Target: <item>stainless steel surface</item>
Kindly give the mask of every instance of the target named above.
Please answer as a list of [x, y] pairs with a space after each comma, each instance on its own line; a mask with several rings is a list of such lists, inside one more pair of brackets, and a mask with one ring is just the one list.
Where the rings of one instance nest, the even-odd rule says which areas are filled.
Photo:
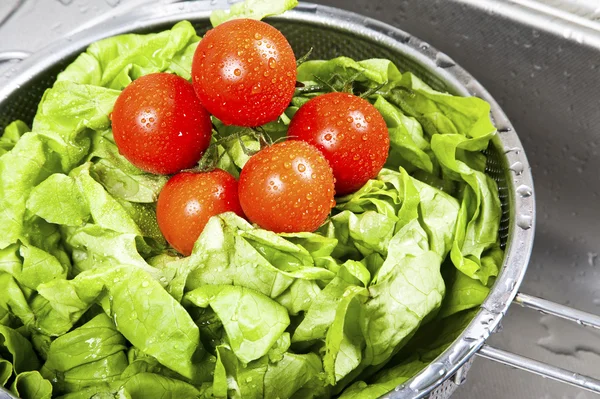
[[[597, 205], [599, 179], [595, 172], [600, 165], [597, 152], [600, 100], [596, 93], [600, 83], [598, 71], [598, 3], [594, 0], [551, 1], [381, 0], [318, 0], [323, 3], [350, 9], [388, 22], [414, 34], [441, 49], [466, 68], [497, 98], [520, 133], [533, 167], [538, 199], [538, 235], [530, 268], [522, 288], [531, 293], [591, 312], [598, 312], [600, 304], [600, 273], [596, 265], [600, 228], [594, 222], [600, 215]], [[504, 322], [504, 331], [487, 341], [511, 351], [598, 376], [600, 369], [600, 335], [577, 329], [550, 316], [540, 316], [537, 312], [512, 306]], [[458, 391], [458, 398], [592, 398], [588, 394], [548, 380], [532, 379], [529, 375], [477, 358], [468, 380]], [[36, 5], [34, 14], [22, 12], [10, 20], [12, 32], [17, 32], [23, 22], [36, 25], [35, 40], [23, 40], [23, 36], [16, 35], [9, 41], [0, 26], [0, 51], [16, 49], [36, 50], [51, 39], [61, 36], [51, 31], [43, 16], [49, 15], [62, 24], [62, 34], [71, 30], [75, 25], [90, 18], [91, 14], [72, 12], [86, 5], [109, 9], [106, 1], [73, 0], [68, 7], [57, 0], [28, 0]], [[0, 1], [0, 21], [7, 0]], [[118, 9], [136, 0], [121, 0]]]
[[544, 363], [508, 352], [485, 345], [477, 352], [477, 356], [492, 360], [509, 366], [532, 373], [583, 389], [598, 393], [600, 390], [600, 380], [587, 377], [556, 367], [548, 365]]
[[1, 387], [0, 388], [0, 399], [13, 399], [13, 396], [8, 391]]
[[[490, 360], [541, 376], [550, 379], [592, 392], [600, 394], [600, 380], [569, 371], [563, 368], [557, 367], [523, 356], [489, 346], [485, 343], [476, 354], [481, 357]], [[542, 313], [558, 317], [583, 327], [588, 327], [600, 329], [600, 316], [578, 310], [540, 298], [518, 292], [513, 302], [520, 306], [538, 311]], [[575, 336], [569, 338], [575, 340]]]
[[[527, 267], [533, 240], [535, 217], [535, 203], [532, 180], [527, 160], [518, 137], [503, 112], [482, 86], [465, 71], [429, 46], [405, 33], [377, 21], [326, 7], [306, 4], [276, 19], [277, 25], [289, 39], [294, 49], [301, 55], [314, 46], [314, 57], [331, 58], [341, 54], [355, 58], [383, 57], [392, 59], [404, 70], [411, 70], [436, 88], [462, 95], [476, 95], [485, 99], [491, 104], [493, 117], [500, 133], [494, 139], [488, 151], [488, 172], [498, 183], [502, 198], [504, 223], [501, 227], [501, 235], [506, 246], [506, 253], [502, 271], [480, 311], [458, 340], [424, 370], [389, 396], [396, 398], [419, 398], [427, 396], [435, 388], [434, 397], [447, 395], [454, 388], [452, 380], [443, 383], [477, 351], [499, 323], [515, 295]], [[207, 26], [208, 9], [227, 6], [226, 1], [185, 3], [141, 9], [58, 42], [53, 46], [28, 58], [20, 63], [18, 72], [14, 67], [5, 75], [4, 84], [0, 88], [0, 126], [15, 118], [31, 119], [44, 88], [51, 85], [56, 73], [88, 45], [99, 38], [125, 32], [162, 30], [182, 19], [191, 20], [200, 29]]]
[[544, 299], [521, 293], [518, 293], [514, 300], [515, 303], [524, 307], [529, 308], [574, 322], [580, 325], [600, 329], [600, 316], [595, 315], [590, 313], [581, 311], [562, 305], [557, 304]]
[[[444, 52], [474, 75], [498, 101], [519, 133], [531, 164], [535, 181], [538, 220], [536, 238], [529, 268], [521, 288], [525, 292], [592, 313], [600, 312], [600, 215], [598, 200], [600, 196], [599, 158], [600, 127], [600, 58], [598, 8], [598, 0], [538, 0], [531, 8], [513, 1], [413, 0], [320, 0], [324, 3], [348, 9], [388, 22], [421, 38]], [[512, 306], [503, 320], [503, 331], [487, 340], [491, 345], [572, 370], [600, 378], [600, 335], [589, 329], [582, 329], [551, 316], [544, 316], [533, 310]], [[565, 398], [592, 399], [598, 396], [546, 379], [539, 378], [477, 357], [466, 381], [454, 395], [460, 399], [528, 399], [532, 398], [559, 399]], [[550, 14], [539, 11], [540, 6], [553, 6]]]

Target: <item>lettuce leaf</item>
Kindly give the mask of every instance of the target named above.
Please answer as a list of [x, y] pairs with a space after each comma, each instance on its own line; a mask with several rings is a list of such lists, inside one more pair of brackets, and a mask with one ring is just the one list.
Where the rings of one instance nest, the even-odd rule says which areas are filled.
[[52, 395], [52, 386], [50, 382], [42, 377], [38, 371], [27, 371], [29, 372], [24, 372], [17, 375], [11, 386], [11, 391], [21, 399], [50, 399]]
[[[155, 358], [160, 362], [185, 377], [192, 379], [205, 379], [192, 360], [203, 356], [203, 349], [200, 345], [198, 329], [185, 309], [166, 292], [162, 287], [146, 273], [136, 268], [122, 266], [98, 271], [92, 270], [80, 273], [74, 280], [57, 280], [39, 287], [40, 294], [49, 301], [53, 311], [69, 319], [74, 323], [95, 303], [100, 304], [113, 321], [117, 329], [129, 342]], [[55, 331], [60, 335], [65, 331]]]
[[184, 301], [188, 301], [199, 307], [211, 307], [223, 324], [231, 349], [242, 362], [248, 363], [265, 355], [283, 333], [290, 323], [288, 314], [285, 308], [264, 295], [244, 287], [225, 285], [211, 285], [198, 288], [186, 294]]
[[47, 359], [41, 371], [44, 378], [54, 382], [55, 392], [76, 392], [87, 386], [105, 382], [109, 383], [119, 379], [128, 364], [125, 352], [126, 346], [126, 340], [116, 329], [110, 318], [106, 314], [102, 313], [85, 324], [59, 337], [51, 343], [47, 355]]
[[186, 79], [190, 79], [191, 61], [199, 38], [190, 22], [182, 20], [169, 30], [154, 34], [126, 34], [101, 40], [93, 44], [60, 74], [57, 78], [58, 82], [66, 81], [86, 85], [100, 86], [111, 89], [121, 90], [138, 77], [152, 73], [163, 72], [170, 72], [178, 74]]

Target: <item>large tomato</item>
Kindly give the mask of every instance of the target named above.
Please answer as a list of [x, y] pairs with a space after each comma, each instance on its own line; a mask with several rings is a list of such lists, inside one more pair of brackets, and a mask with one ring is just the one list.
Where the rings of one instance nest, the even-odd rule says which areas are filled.
[[258, 126], [277, 119], [284, 111], [289, 104], [294, 93], [296, 80], [296, 61], [292, 48], [281, 33], [269, 24], [259, 21], [247, 19], [238, 19], [224, 23], [209, 31], [199, 43], [194, 56], [192, 67], [192, 81], [198, 97], [209, 112], [226, 124], [251, 127]]
[[222, 170], [216, 169], [210, 172], [198, 173], [184, 172], [177, 174], [170, 179], [160, 192], [157, 204], [157, 218], [160, 229], [168, 242], [179, 252], [187, 256], [191, 254], [195, 242], [200, 235], [209, 219], [213, 216], [230, 211], [243, 217], [243, 213], [238, 200], [238, 184], [234, 177]]
[[262, 228], [277, 232], [289, 232], [314, 231], [325, 221], [334, 205], [334, 178], [330, 167], [324, 157], [315, 147], [301, 141], [286, 141], [267, 147], [251, 157], [242, 169], [239, 184], [239, 197], [242, 208], [247, 217]]
[[335, 92], [318, 96], [312, 99], [302, 106], [293, 117], [289, 127], [288, 134], [289, 138], [305, 141], [317, 147], [324, 155], [331, 165], [336, 181], [336, 194], [341, 195], [351, 193], [363, 186], [368, 180], [377, 176], [387, 159], [390, 143], [389, 135], [385, 121], [377, 109], [367, 101], [359, 97], [346, 93]]
[[125, 88], [116, 101], [111, 117], [115, 142], [121, 154], [137, 167], [148, 172], [159, 174], [172, 174], [184, 169], [194, 167], [210, 143], [212, 126], [209, 114], [202, 106], [189, 82], [178, 76], [166, 73], [157, 73], [140, 77]]

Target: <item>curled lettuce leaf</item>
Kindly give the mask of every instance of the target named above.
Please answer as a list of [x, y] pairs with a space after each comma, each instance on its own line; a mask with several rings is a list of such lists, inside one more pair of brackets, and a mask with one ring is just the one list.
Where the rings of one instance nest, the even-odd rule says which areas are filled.
[[[98, 271], [92, 270], [81, 273], [74, 280], [57, 280], [39, 287], [40, 294], [49, 301], [53, 311], [75, 323], [94, 303], [100, 304], [113, 321], [118, 331], [131, 343], [146, 353], [155, 357], [158, 361], [187, 378], [206, 378], [197, 374], [199, 370], [192, 359], [201, 358], [204, 350], [200, 347], [198, 328], [183, 307], [176, 301], [154, 280], [146, 273], [136, 268], [124, 266]], [[65, 331], [56, 331], [58, 335]]]
[[208, 285], [196, 289], [186, 294], [184, 300], [188, 301], [199, 307], [211, 307], [222, 322], [232, 350], [242, 362], [248, 363], [265, 355], [283, 333], [290, 323], [288, 314], [285, 308], [266, 296], [250, 289], [244, 287], [225, 285]]
[[116, 329], [111, 319], [106, 314], [102, 313], [88, 322], [70, 332], [59, 337], [51, 343], [47, 355], [47, 359], [42, 369], [42, 375], [47, 379], [54, 382], [55, 392], [71, 392], [78, 391], [87, 386], [105, 382], [109, 383], [119, 379], [128, 364], [127, 357], [125, 353], [126, 346], [126, 340]]
[[127, 34], [101, 40], [93, 44], [71, 64], [57, 78], [57, 82], [66, 81], [81, 84], [105, 87], [111, 89], [121, 90], [138, 77], [152, 73], [163, 72], [171, 72], [190, 80], [191, 63], [197, 43], [200, 40], [190, 22], [183, 21], [176, 24], [172, 29], [155, 34]]

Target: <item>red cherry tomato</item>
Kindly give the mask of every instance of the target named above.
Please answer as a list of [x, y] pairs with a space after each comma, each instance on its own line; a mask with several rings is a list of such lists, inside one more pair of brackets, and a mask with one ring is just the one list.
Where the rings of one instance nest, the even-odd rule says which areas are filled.
[[324, 155], [331, 165], [336, 181], [336, 194], [341, 195], [350, 193], [360, 189], [368, 180], [377, 176], [387, 159], [390, 143], [389, 134], [384, 119], [375, 107], [367, 101], [359, 97], [346, 93], [339, 93], [335, 92], [315, 97], [302, 106], [293, 117], [289, 127], [288, 134], [290, 138], [302, 140], [317, 147]]
[[192, 81], [198, 97], [209, 112], [226, 124], [251, 127], [259, 126], [277, 119], [284, 111], [290, 102], [294, 93], [296, 80], [296, 61], [292, 48], [282, 34], [277, 29], [263, 22], [249, 19], [238, 19], [224, 23], [209, 31], [200, 42], [195, 53], [192, 66]]
[[199, 173], [184, 172], [177, 174], [170, 179], [160, 192], [157, 204], [157, 218], [160, 229], [168, 242], [179, 252], [186, 256], [191, 254], [194, 244], [200, 235], [209, 219], [213, 216], [230, 211], [243, 217], [243, 213], [238, 198], [238, 184], [234, 177], [219, 168], [209, 172]]
[[125, 88], [116, 101], [111, 117], [114, 139], [121, 154], [137, 167], [148, 172], [159, 174], [172, 174], [184, 169], [193, 167], [199, 160], [210, 143], [212, 126], [209, 114], [202, 106], [189, 82], [178, 76], [166, 73], [157, 73], [140, 77]]
[[330, 167], [323, 155], [314, 147], [301, 141], [286, 141], [265, 148], [249, 159], [242, 170], [239, 183], [239, 195], [242, 208], [247, 217], [262, 228], [277, 232], [289, 232], [314, 231], [325, 221], [334, 205], [334, 178]]

